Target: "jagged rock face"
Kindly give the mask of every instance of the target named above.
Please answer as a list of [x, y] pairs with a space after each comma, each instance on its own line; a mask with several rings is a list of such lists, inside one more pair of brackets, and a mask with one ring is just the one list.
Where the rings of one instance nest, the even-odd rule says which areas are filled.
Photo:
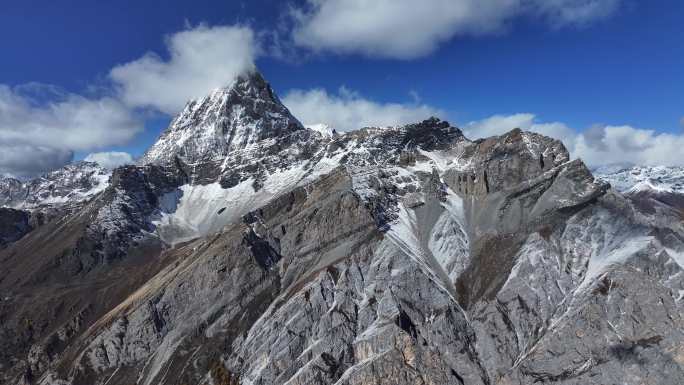
[[[0, 209], [5, 210], [3, 214], [4, 240], [0, 242], [6, 245], [17, 240], [33, 229], [37, 228], [50, 221], [68, 215], [81, 209], [85, 203], [105, 190], [109, 184], [111, 172], [92, 162], [77, 162], [51, 172], [32, 180], [22, 182], [16, 179], [0, 177]], [[16, 209], [13, 212], [7, 209]]]
[[[579, 384], [604, 384], [617, 379], [631, 384], [653, 378], [647, 368], [661, 365], [671, 376], [670, 380], [657, 380], [653, 383], [675, 383], [682, 380], [681, 363], [672, 365], [672, 360], [639, 365], [612, 354], [611, 349], [623, 343], [627, 346], [640, 339], [653, 337], [652, 331], [661, 328], [659, 333], [671, 327], [667, 334], [672, 336], [670, 340], [649, 345], [650, 354], [669, 354], [674, 349], [668, 343], [681, 344], [681, 338], [676, 331], [682, 312], [680, 298], [682, 272], [680, 256], [663, 251], [662, 238], [649, 235], [650, 230], [624, 197], [609, 192], [593, 204], [585, 206], [567, 219], [563, 226], [530, 234], [514, 258], [515, 264], [504, 284], [495, 293], [495, 298], [474, 304], [470, 312], [480, 340], [481, 353], [493, 361], [489, 368], [497, 368], [491, 375], [502, 379], [503, 383], [529, 383], [540, 381]], [[618, 289], [640, 291], [639, 296], [619, 291]], [[592, 303], [597, 303], [590, 316], [585, 313]], [[644, 308], [651, 308], [649, 315], [642, 314]], [[629, 380], [623, 380], [626, 372], [630, 372]], [[616, 274], [623, 283], [617, 284]]]
[[258, 72], [240, 76], [231, 86], [215, 90], [207, 97], [188, 103], [184, 109], [175, 119], [159, 139], [146, 153], [141, 160], [141, 164], [173, 164], [177, 157], [184, 163], [193, 165], [202, 162], [221, 160], [232, 151], [242, 149], [268, 138], [277, 138], [304, 128], [282, 104], [269, 85]]
[[[559, 317], [551, 332], [544, 334], [518, 365], [521, 376], [538, 381], [554, 381], [572, 384], [583, 384], [590, 383], [601, 384], [613, 382], [618, 378], [625, 383], [678, 383], [684, 376], [684, 348], [681, 342], [684, 338], [681, 311], [667, 290], [642, 273], [629, 267], [615, 267], [603, 274], [579, 297], [574, 299], [566, 313]], [[644, 369], [658, 367], [656, 371]], [[654, 295], [658, 300], [652, 301]]]
[[[679, 384], [684, 382], [683, 292], [684, 238], [680, 217], [665, 209], [651, 214], [630, 197], [610, 189], [578, 160], [572, 161], [561, 142], [521, 130], [472, 142], [456, 128], [435, 118], [399, 128], [372, 128], [332, 135], [304, 128], [274, 111], [286, 111], [260, 77], [252, 77], [186, 108], [139, 165], [114, 170], [108, 188], [58, 220], [49, 219], [0, 252], [0, 262], [7, 273], [0, 278], [0, 290], [9, 294], [0, 304], [0, 383], [79, 385], [106, 384], [527, 384], [537, 382], [565, 384]], [[243, 115], [245, 104], [255, 108]]]
[[502, 136], [490, 138], [478, 141], [463, 154], [463, 158], [469, 160], [462, 167], [451, 168], [448, 177], [455, 190], [465, 195], [484, 195], [518, 186], [523, 182], [529, 180], [568, 161], [569, 155], [562, 142], [536, 134], [516, 129]]
[[8, 206], [14, 206], [15, 202], [19, 202], [26, 198], [26, 191], [24, 186], [22, 182], [16, 179], [0, 176], [0, 203], [3, 207]]

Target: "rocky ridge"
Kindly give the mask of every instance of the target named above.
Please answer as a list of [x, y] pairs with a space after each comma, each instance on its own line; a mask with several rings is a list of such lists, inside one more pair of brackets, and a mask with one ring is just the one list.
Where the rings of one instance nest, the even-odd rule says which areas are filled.
[[684, 229], [683, 221], [672, 221], [672, 218], [684, 218], [684, 167], [670, 167], [658, 166], [654, 167], [624, 166], [617, 165], [598, 168], [595, 172], [599, 178], [609, 183], [626, 197], [638, 208], [640, 212], [649, 217], [651, 221], [659, 223], [659, 226], [670, 228], [679, 233]]
[[89, 200], [104, 191], [109, 185], [110, 171], [90, 162], [77, 162], [28, 181], [22, 181], [12, 178], [0, 176], [0, 242], [0, 248], [18, 240], [30, 231], [60, 216], [77, 211]]
[[415, 384], [526, 384], [536, 382], [567, 384], [643, 383], [680, 384], [684, 379], [682, 300], [684, 289], [684, 236], [680, 218], [665, 210], [657, 216], [595, 177], [580, 160], [571, 160], [562, 142], [517, 129], [501, 136], [472, 141], [450, 124], [434, 118], [398, 128], [371, 128], [331, 135], [303, 127], [289, 114], [260, 75], [250, 75], [198, 102], [191, 102], [138, 165], [114, 170], [107, 188], [64, 217], [42, 224], [0, 251], [0, 263], [7, 272], [0, 280], [0, 288], [9, 294], [0, 304], [0, 380], [10, 384]]
[[684, 168], [672, 166], [671, 167], [661, 166], [649, 167], [625, 165], [617, 165], [600, 167], [594, 171], [600, 179], [607, 181], [618, 191], [625, 194], [636, 193], [640, 191], [649, 190], [656, 192], [673, 193], [684, 194]]
[[25, 182], [12, 178], [0, 177], [0, 206], [28, 210], [50, 207], [58, 207], [78, 204], [91, 198], [101, 192], [108, 186], [108, 182], [111, 172], [101, 167], [96, 163], [81, 161], [64, 167], [46, 174], [38, 178]]

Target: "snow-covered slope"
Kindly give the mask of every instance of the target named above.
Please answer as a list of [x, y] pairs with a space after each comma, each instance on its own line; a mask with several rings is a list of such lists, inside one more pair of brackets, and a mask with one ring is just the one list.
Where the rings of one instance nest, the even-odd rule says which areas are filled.
[[161, 239], [170, 244], [175, 244], [218, 232], [226, 225], [234, 222], [253, 209], [294, 188], [310, 182], [322, 175], [326, 174], [339, 165], [338, 157], [322, 159], [312, 164], [305, 162], [291, 163], [289, 168], [280, 168], [269, 174], [259, 181], [259, 187], [255, 189], [255, 179], [250, 177], [234, 186], [223, 188], [219, 181], [208, 184], [184, 184], [174, 191], [166, 193], [162, 198], [159, 212], [152, 221]]
[[[274, 139], [269, 138], [254, 143], [247, 148], [234, 150], [221, 161], [220, 167], [209, 167], [212, 171], [206, 171], [207, 166], [193, 167], [187, 171], [191, 177], [188, 183], [162, 197], [163, 204], [153, 222], [162, 239], [172, 244], [218, 232], [224, 226], [236, 220], [257, 206], [268, 202], [274, 198], [295, 188], [307, 184], [339, 167], [348, 167], [354, 175], [366, 175], [380, 163], [393, 162], [401, 156], [401, 151], [394, 147], [402, 141], [408, 143], [422, 125], [382, 129], [369, 129], [343, 136], [321, 135], [319, 131], [302, 130]], [[421, 156], [420, 160], [408, 170], [397, 170], [392, 172], [403, 173], [405, 179], [417, 180], [414, 171], [430, 172], [437, 164], [432, 158]], [[432, 124], [443, 125], [439, 120], [425, 122], [425, 129]], [[442, 134], [446, 137], [455, 134], [460, 135], [460, 130]], [[359, 194], [364, 195], [364, 188], [357, 187]], [[364, 177], [354, 177], [357, 184]], [[447, 126], [436, 129], [452, 129]], [[378, 140], [378, 133], [384, 140]]]
[[269, 85], [257, 71], [242, 76], [226, 87], [217, 89], [204, 98], [190, 101], [156, 142], [141, 159], [140, 164], [171, 164], [178, 159], [188, 164], [222, 159], [232, 151], [244, 149], [264, 139], [275, 138], [304, 128], [282, 104]]
[[306, 128], [314, 131], [319, 133], [325, 137], [332, 137], [337, 133], [335, 129], [326, 124], [310, 124], [312, 125], [307, 125]]
[[656, 192], [660, 192], [684, 194], [684, 168], [672, 166], [606, 166], [595, 169], [594, 172], [597, 177], [610, 183], [613, 188], [620, 192], [628, 194], [646, 190], [650, 190]]
[[79, 203], [87, 200], [101, 192], [108, 186], [111, 172], [94, 163], [88, 162], [70, 164], [32, 180], [24, 182], [9, 178], [0, 178], [0, 207], [6, 207], [31, 210], [40, 207], [57, 207]]

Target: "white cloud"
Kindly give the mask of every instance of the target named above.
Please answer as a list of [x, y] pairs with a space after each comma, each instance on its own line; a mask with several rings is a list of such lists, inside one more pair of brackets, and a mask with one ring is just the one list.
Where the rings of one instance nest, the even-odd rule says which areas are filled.
[[68, 163], [73, 159], [73, 151], [53, 147], [39, 146], [28, 144], [17, 144], [7, 145], [0, 142], [0, 176], [7, 176], [22, 179], [33, 177]]
[[293, 36], [295, 44], [318, 51], [325, 50], [340, 53], [357, 53], [369, 56], [408, 59], [424, 56], [432, 52], [442, 43], [456, 36], [498, 33], [505, 31], [514, 18], [525, 16], [544, 18], [553, 27], [585, 24], [610, 15], [618, 8], [621, 0], [423, 0], [419, 2], [412, 0], [309, 0], [304, 8], [294, 8], [291, 12], [295, 21]]
[[118, 86], [122, 100], [129, 105], [135, 107], [150, 107], [168, 114], [176, 114], [188, 100], [204, 96], [209, 93], [212, 89], [230, 84], [237, 75], [254, 69], [254, 59], [259, 51], [252, 31], [249, 27], [229, 26], [208, 27], [200, 24], [200, 26], [173, 34], [166, 39], [169, 56], [168, 61], [154, 53], [148, 53], [136, 60], [113, 68], [110, 73], [110, 77]]
[[85, 161], [98, 163], [102, 167], [108, 169], [113, 169], [124, 165], [133, 164], [134, 160], [130, 153], [122, 152], [110, 151], [112, 152], [104, 152], [92, 153], [88, 155], [84, 158]]
[[24, 177], [59, 167], [72, 159], [74, 149], [86, 151], [125, 143], [142, 130], [142, 123], [135, 118], [129, 109], [115, 99], [107, 97], [96, 99], [89, 99], [78, 95], [66, 93], [54, 87], [33, 84], [28, 86], [11, 88], [0, 84], [0, 173]]
[[620, 5], [621, 0], [537, 0], [531, 2], [533, 7], [537, 7], [536, 12], [548, 19], [552, 26], [559, 27], [563, 27], [569, 25], [581, 25], [593, 22], [599, 19], [605, 18], [616, 12]]
[[285, 95], [283, 102], [298, 119], [306, 125], [325, 124], [339, 131], [346, 131], [371, 126], [377, 126], [381, 127], [398, 125], [417, 122], [429, 117], [443, 115], [438, 109], [424, 104], [410, 103], [401, 104], [397, 103], [380, 103], [364, 98], [360, 95], [341, 86], [337, 94], [330, 94], [323, 89], [301, 90], [292, 90]]
[[641, 129], [626, 125], [620, 126], [604, 125], [596, 125], [582, 131], [577, 131], [560, 122], [547, 123], [539, 122], [534, 114], [523, 113], [510, 115], [497, 115], [478, 121], [468, 123], [464, 127], [464, 133], [471, 138], [485, 137], [505, 133], [516, 127], [524, 130], [536, 132], [562, 140], [574, 158], [582, 158], [589, 166], [597, 166], [627, 162], [643, 165], [684, 165], [684, 158], [680, 154], [684, 144], [684, 135], [679, 135], [664, 133], [659, 133], [653, 130]]
[[566, 143], [574, 141], [575, 131], [564, 124], [559, 122], [545, 123], [537, 122], [535, 114], [526, 113], [519, 113], [511, 115], [495, 115], [482, 120], [470, 122], [463, 126], [463, 131], [466, 136], [470, 138], [480, 138], [503, 134], [515, 128], [519, 128], [528, 131], [532, 131], [562, 140]]
[[470, 138], [483, 138], [496, 135], [500, 135], [514, 128], [520, 128], [529, 131], [534, 123], [535, 115], [527, 113], [517, 113], [519, 114], [507, 115], [496, 115], [480, 120], [467, 123], [462, 129], [465, 135]]
[[[112, 84], [100, 91], [112, 96], [89, 98], [65, 92], [54, 86], [33, 83], [13, 88], [0, 84], [0, 174], [28, 177], [60, 167], [73, 159], [73, 151], [90, 151], [128, 143], [144, 126], [136, 117], [136, 107], [151, 108], [167, 114], [176, 114], [189, 99], [203, 96], [213, 89], [230, 83], [239, 74], [254, 69], [254, 59], [259, 50], [252, 31], [249, 27], [231, 26], [200, 26], [173, 34], [167, 38], [168, 60], [150, 52], [135, 61], [114, 67], [109, 74]], [[129, 161], [112, 153], [98, 155], [101, 162]]]
[[591, 136], [586, 131], [578, 135], [573, 150], [574, 155], [583, 159], [590, 165], [601, 165], [614, 163], [629, 162], [641, 165], [684, 165], [684, 159], [681, 155], [684, 144], [684, 135], [679, 135], [664, 133], [659, 133], [653, 130], [641, 129], [625, 125], [626, 126], [598, 126], [594, 128]]

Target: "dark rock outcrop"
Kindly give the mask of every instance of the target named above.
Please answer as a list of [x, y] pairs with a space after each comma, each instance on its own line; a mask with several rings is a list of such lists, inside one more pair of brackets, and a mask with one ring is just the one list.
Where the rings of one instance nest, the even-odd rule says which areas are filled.
[[16, 210], [8, 208], [4, 208], [0, 207], [0, 248], [2, 248], [9, 244], [18, 240], [30, 231], [32, 228], [30, 224], [30, 215], [27, 211]]

